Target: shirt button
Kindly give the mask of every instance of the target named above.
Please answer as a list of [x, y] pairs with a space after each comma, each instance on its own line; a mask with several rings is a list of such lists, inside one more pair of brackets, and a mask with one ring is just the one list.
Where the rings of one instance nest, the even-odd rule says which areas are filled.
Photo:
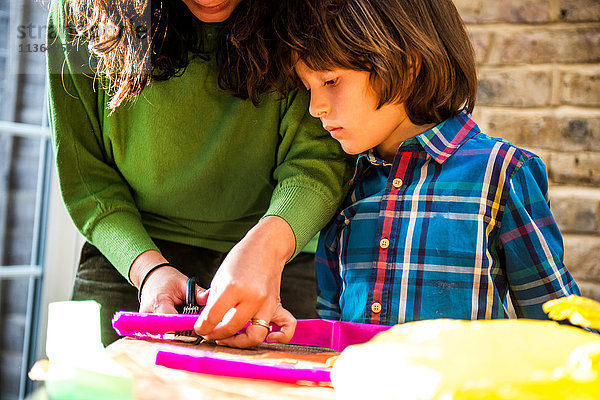
[[388, 248], [390, 243], [388, 239], [386, 238], [384, 238], [380, 240], [380, 246], [383, 250], [384, 249]]
[[371, 307], [372, 312], [376, 314], [380, 313], [382, 309], [382, 307], [380, 303], [378, 302], [374, 302]]
[[402, 179], [398, 178], [395, 178], [392, 182], [392, 184], [394, 188], [398, 188], [402, 186], [403, 182]]

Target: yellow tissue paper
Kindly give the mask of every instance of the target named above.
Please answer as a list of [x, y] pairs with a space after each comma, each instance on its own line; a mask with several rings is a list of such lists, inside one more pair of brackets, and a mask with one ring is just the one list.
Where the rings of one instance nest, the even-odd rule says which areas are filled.
[[366, 344], [347, 347], [333, 366], [332, 379], [338, 398], [408, 399], [470, 400], [474, 399], [513, 400], [600, 399], [600, 335], [550, 321], [518, 320], [501, 320], [469, 321], [440, 319], [406, 323], [381, 333]]
[[557, 299], [546, 302], [543, 306], [544, 311], [551, 318], [555, 320], [561, 320], [568, 319], [572, 324], [588, 328], [600, 329], [600, 303], [591, 299], [574, 295]]

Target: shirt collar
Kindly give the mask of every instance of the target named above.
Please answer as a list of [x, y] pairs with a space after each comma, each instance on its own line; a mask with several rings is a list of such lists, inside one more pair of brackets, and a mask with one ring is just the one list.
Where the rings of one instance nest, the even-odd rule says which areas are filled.
[[362, 174], [370, 165], [379, 166], [390, 166], [393, 164], [384, 160], [376, 155], [373, 148], [358, 155], [356, 162], [354, 174], [350, 182], [351, 185], [358, 176]]
[[416, 139], [422, 146], [427, 153], [437, 162], [441, 164], [453, 154], [461, 146], [473, 136], [480, 132], [479, 128], [467, 111], [463, 110], [457, 115], [444, 121], [433, 128], [417, 136]]
[[360, 153], [359, 158], [364, 158], [371, 164], [378, 166], [390, 166], [393, 164], [384, 160], [375, 154], [375, 149], [371, 149], [361, 154]]
[[[403, 145], [415, 144], [415, 139], [435, 161], [441, 164], [453, 154], [456, 150], [477, 133], [480, 132], [479, 128], [467, 111], [463, 110], [457, 115], [444, 121], [433, 128], [413, 138], [406, 140], [399, 148], [398, 153], [402, 152]], [[382, 159], [376, 155], [373, 148], [360, 154], [357, 159], [354, 174], [351, 183], [363, 172], [368, 165], [383, 166], [391, 166], [392, 164]]]

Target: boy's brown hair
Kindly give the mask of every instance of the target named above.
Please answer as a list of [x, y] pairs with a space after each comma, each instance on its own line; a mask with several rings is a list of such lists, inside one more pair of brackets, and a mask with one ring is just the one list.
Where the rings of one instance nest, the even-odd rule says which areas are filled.
[[298, 87], [299, 82], [292, 68], [299, 59], [313, 70], [330, 70], [338, 68], [370, 72], [371, 85], [379, 96], [379, 107], [388, 103], [404, 103], [410, 120], [419, 125], [440, 122], [457, 114], [464, 108], [471, 113], [475, 103], [477, 84], [474, 51], [461, 17], [451, 0], [284, 0], [274, 27], [279, 39], [289, 50], [283, 60], [283, 68]]

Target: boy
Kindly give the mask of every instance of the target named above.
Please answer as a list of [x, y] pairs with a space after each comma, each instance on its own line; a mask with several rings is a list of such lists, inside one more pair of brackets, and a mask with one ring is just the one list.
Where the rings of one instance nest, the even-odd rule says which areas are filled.
[[508, 318], [508, 293], [518, 317], [546, 319], [541, 305], [548, 300], [580, 292], [564, 265], [562, 239], [547, 203], [548, 184], [544, 165], [538, 156], [481, 132], [471, 116], [475, 101], [477, 80], [473, 50], [461, 19], [451, 0], [289, 0], [278, 24], [278, 35], [291, 51], [287, 66], [311, 93], [310, 111], [349, 154], [358, 154], [353, 186], [343, 209], [322, 232], [316, 258], [318, 285], [318, 314], [323, 318], [365, 323], [392, 324], [433, 318], [485, 319]]

